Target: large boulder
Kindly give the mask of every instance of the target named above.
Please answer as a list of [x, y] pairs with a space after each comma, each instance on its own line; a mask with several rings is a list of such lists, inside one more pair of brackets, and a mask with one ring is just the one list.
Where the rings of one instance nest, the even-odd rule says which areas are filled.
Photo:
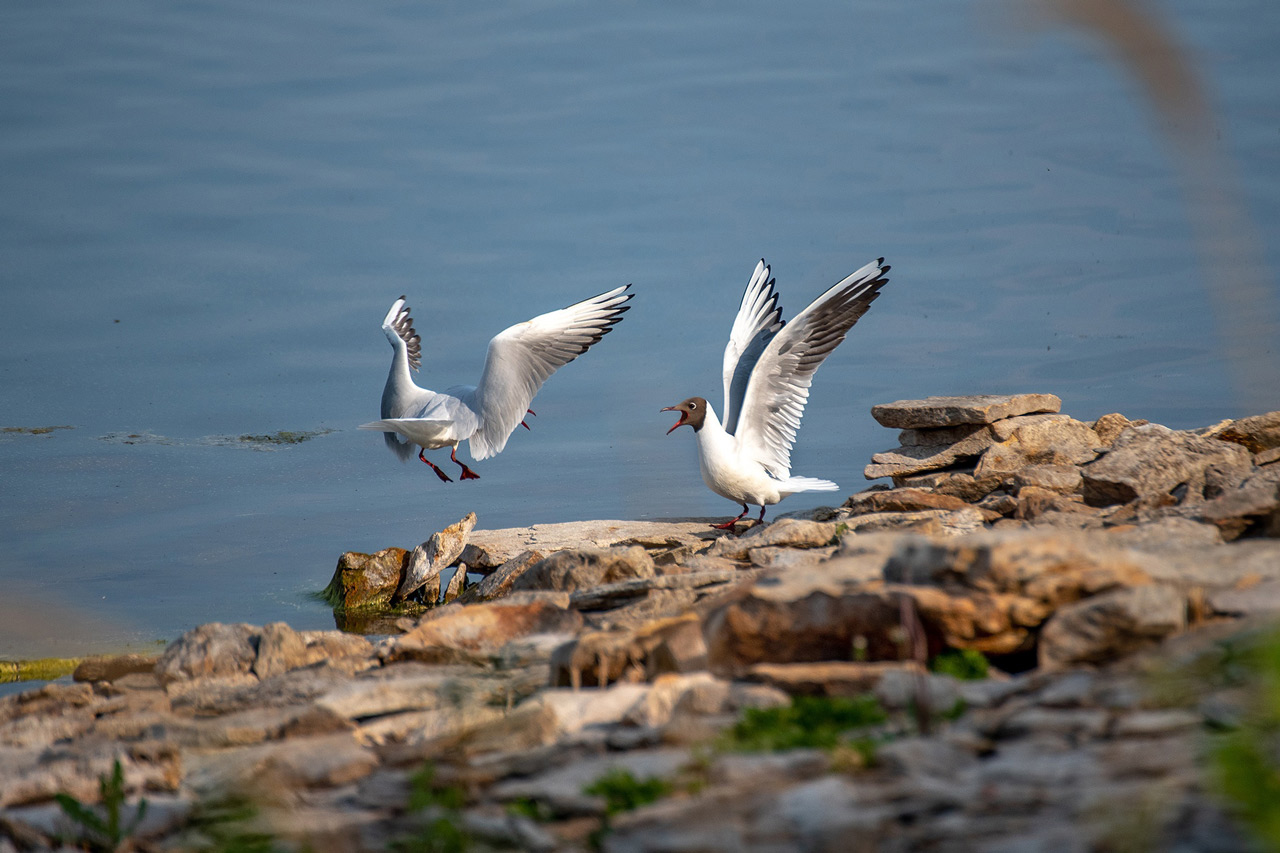
[[1155, 423], [1128, 428], [1118, 437], [1108, 454], [1082, 468], [1083, 494], [1086, 502], [1094, 506], [1121, 504], [1141, 499], [1145, 502], [1200, 502], [1240, 483], [1252, 469], [1252, 459], [1248, 451], [1239, 445], [1170, 429]]

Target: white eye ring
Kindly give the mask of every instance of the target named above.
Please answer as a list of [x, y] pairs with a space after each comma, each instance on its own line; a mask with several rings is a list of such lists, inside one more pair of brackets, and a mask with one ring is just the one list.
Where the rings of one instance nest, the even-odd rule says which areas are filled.
[[690, 409], [691, 411], [697, 408], [697, 404], [695, 403], [691, 403], [690, 405]]

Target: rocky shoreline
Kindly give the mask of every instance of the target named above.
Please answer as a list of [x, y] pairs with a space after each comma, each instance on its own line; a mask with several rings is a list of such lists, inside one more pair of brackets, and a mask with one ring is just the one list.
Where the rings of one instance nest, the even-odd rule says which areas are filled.
[[327, 593], [344, 626], [386, 636], [216, 623], [193, 629], [156, 657], [126, 656], [82, 662], [72, 684], [54, 683], [0, 699], [0, 849], [287, 850], [1218, 850], [1266, 850], [1267, 784], [1277, 784], [1280, 673], [1267, 668], [1280, 652], [1280, 411], [1182, 432], [1112, 414], [1087, 423], [1070, 418], [1051, 394], [906, 400], [873, 409], [879, 423], [900, 430], [898, 446], [872, 457], [867, 478], [893, 478], [833, 506], [716, 532], [705, 521], [593, 521], [486, 532], [472, 514], [413, 549], [342, 555]]

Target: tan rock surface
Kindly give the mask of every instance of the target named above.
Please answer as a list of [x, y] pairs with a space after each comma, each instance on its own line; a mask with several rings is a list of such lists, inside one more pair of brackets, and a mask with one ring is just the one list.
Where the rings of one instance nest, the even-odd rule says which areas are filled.
[[901, 429], [943, 427], [964, 424], [989, 424], [1005, 418], [1039, 412], [1057, 412], [1061, 406], [1060, 398], [1050, 394], [1021, 394], [1011, 395], [936, 396], [917, 400], [906, 400], [873, 406], [872, 415], [883, 426]]

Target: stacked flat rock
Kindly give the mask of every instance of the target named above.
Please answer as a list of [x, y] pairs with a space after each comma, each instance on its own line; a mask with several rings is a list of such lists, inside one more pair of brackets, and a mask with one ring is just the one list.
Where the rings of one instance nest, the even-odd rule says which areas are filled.
[[[864, 472], [867, 479], [892, 477], [896, 480], [913, 475], [950, 469], [960, 469], [972, 474], [994, 446], [1003, 445], [1002, 449], [991, 454], [991, 467], [1012, 448], [1007, 445], [1024, 428], [1067, 422], [1087, 430], [1088, 426], [1059, 413], [1062, 400], [1050, 394], [932, 396], [921, 400], [905, 400], [873, 407], [872, 416], [884, 426], [901, 429], [899, 447], [875, 454]], [[1095, 435], [1087, 435], [1069, 426], [1077, 445], [1082, 439], [1092, 447], [1099, 443]], [[1086, 449], [1079, 447], [1070, 455], [1083, 457]], [[999, 468], [1008, 468], [1008, 463], [1000, 463]]]

